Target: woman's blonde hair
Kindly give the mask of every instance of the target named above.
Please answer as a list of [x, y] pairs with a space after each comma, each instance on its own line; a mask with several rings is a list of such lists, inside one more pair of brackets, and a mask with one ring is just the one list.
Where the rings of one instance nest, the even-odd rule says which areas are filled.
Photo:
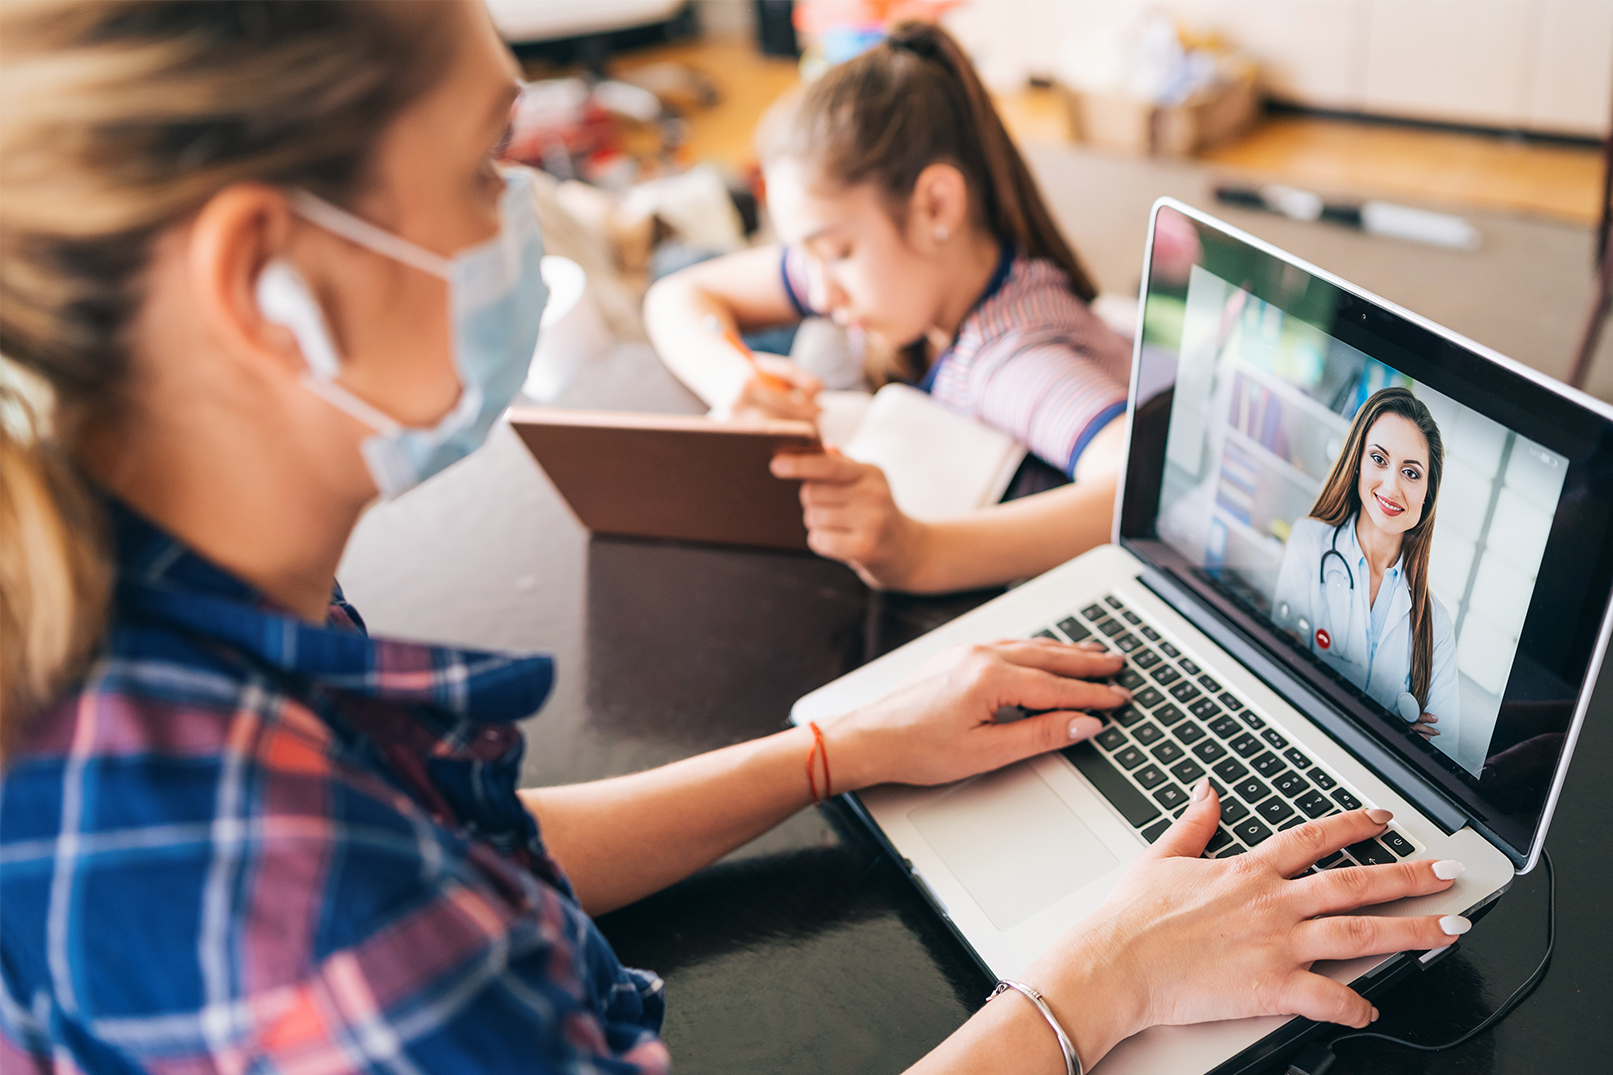
[[[1062, 236], [1021, 154], [1011, 139], [975, 69], [958, 42], [941, 27], [920, 20], [897, 23], [882, 44], [829, 70], [820, 80], [781, 101], [767, 116], [757, 138], [763, 162], [783, 159], [805, 162], [830, 184], [849, 187], [871, 182], [880, 192], [900, 223], [921, 172], [935, 162], [957, 166], [967, 181], [975, 221], [999, 241], [1030, 257], [1051, 261], [1066, 274], [1071, 292], [1089, 303], [1098, 291], [1078, 256]], [[893, 355], [890, 368], [870, 372], [915, 380], [923, 374], [908, 354]]]
[[76, 425], [119, 404], [129, 368], [128, 325], [142, 301], [141, 275], [156, 239], [233, 182], [252, 181], [306, 188], [346, 204], [363, 186], [372, 150], [385, 126], [445, 70], [452, 38], [437, 27], [445, 13], [441, 4], [305, 0], [8, 0], [0, 5], [0, 409], [0, 754], [15, 744], [22, 724], [79, 675], [103, 631], [112, 578], [98, 499], [82, 482], [68, 457]]
[[1428, 445], [1427, 492], [1419, 521], [1402, 535], [1402, 558], [1411, 599], [1412, 645], [1410, 668], [1411, 692], [1425, 709], [1432, 675], [1433, 612], [1428, 580], [1429, 562], [1438, 496], [1443, 470], [1443, 445], [1440, 431], [1427, 407], [1404, 387], [1389, 387], [1376, 392], [1362, 405], [1352, 424], [1349, 435], [1311, 511], [1310, 516], [1332, 526], [1342, 525], [1361, 512], [1360, 468], [1368, 431], [1385, 414], [1395, 414], [1416, 424]]

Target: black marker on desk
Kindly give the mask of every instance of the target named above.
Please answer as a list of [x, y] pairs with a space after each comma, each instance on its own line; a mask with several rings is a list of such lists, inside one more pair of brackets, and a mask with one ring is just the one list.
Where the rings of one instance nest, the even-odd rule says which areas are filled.
[[1271, 212], [1301, 221], [1326, 221], [1369, 233], [1455, 249], [1476, 250], [1480, 245], [1480, 233], [1471, 223], [1460, 217], [1373, 200], [1357, 203], [1327, 202], [1317, 193], [1275, 184], [1258, 187], [1218, 186], [1215, 197], [1222, 203]]

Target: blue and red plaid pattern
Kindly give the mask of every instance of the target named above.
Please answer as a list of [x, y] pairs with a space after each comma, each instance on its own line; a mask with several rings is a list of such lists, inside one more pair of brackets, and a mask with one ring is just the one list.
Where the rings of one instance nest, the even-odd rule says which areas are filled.
[[514, 722], [539, 708], [552, 684], [549, 660], [371, 639], [338, 591], [325, 627], [299, 621], [124, 508], [111, 505], [120, 572], [107, 639], [86, 680], [34, 723], [0, 778], [0, 1071], [168, 1072], [666, 1072], [670, 1058], [658, 1035], [665, 1001], [656, 976], [622, 967], [576, 899], [515, 792], [524, 739]]

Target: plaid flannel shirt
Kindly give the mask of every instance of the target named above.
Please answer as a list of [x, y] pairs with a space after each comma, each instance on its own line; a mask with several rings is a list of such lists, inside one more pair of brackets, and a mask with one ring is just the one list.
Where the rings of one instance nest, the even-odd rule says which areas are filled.
[[585, 913], [515, 793], [524, 738], [513, 722], [535, 711], [550, 691], [550, 661], [373, 639], [338, 591], [325, 627], [299, 621], [124, 508], [112, 504], [119, 579], [106, 643], [83, 683], [39, 718], [0, 778], [0, 1072], [130, 1072], [665, 1072], [670, 1060], [658, 1034], [665, 996], [658, 977], [623, 967]]

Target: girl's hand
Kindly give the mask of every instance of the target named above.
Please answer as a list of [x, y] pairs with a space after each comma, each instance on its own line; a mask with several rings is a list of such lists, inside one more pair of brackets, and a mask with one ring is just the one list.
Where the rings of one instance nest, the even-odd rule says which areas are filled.
[[869, 586], [878, 589], [903, 589], [911, 587], [923, 564], [930, 533], [928, 526], [903, 514], [894, 502], [887, 479], [878, 467], [851, 460], [832, 447], [821, 454], [780, 454], [772, 460], [772, 473], [779, 478], [802, 480], [801, 499], [810, 548], [819, 555], [849, 564]]
[[[1145, 1028], [1280, 1013], [1362, 1028], [1377, 1016], [1370, 1003], [1345, 985], [1311, 971], [1313, 962], [1436, 948], [1451, 944], [1471, 923], [1459, 916], [1388, 917], [1349, 914], [1358, 908], [1446, 890], [1463, 870], [1461, 863], [1424, 861], [1337, 869], [1301, 876], [1312, 863], [1346, 845], [1381, 833], [1392, 815], [1386, 810], [1360, 810], [1309, 822], [1274, 836], [1246, 854], [1216, 861], [1198, 858], [1220, 819], [1218, 797], [1203, 781], [1183, 817], [1133, 862], [1102, 908], [1068, 932], [1022, 979], [1043, 991], [1073, 1039], [1088, 1068], [1121, 1039]], [[1112, 1003], [1091, 1005], [1095, 984]]]
[[[1128, 690], [1089, 680], [1117, 674], [1124, 662], [1095, 643], [1072, 645], [1045, 638], [955, 648], [937, 655], [909, 683], [874, 704], [826, 724], [821, 722], [826, 751], [832, 761], [833, 791], [849, 791], [880, 783], [931, 785], [958, 780], [1086, 739], [1102, 729], [1102, 720], [1076, 711], [1089, 708], [1110, 709], [1129, 700]], [[1049, 711], [1009, 722], [997, 723], [998, 710], [1012, 706]]]
[[1432, 726], [1438, 722], [1438, 718], [1431, 713], [1423, 712], [1411, 726], [1411, 730], [1429, 740], [1433, 737], [1437, 736], [1441, 733]]
[[754, 355], [759, 372], [754, 372], [740, 387], [737, 395], [726, 411], [733, 418], [754, 417], [815, 421], [822, 410], [816, 398], [823, 386], [820, 379], [805, 371], [788, 359], [777, 355], [759, 353]]

